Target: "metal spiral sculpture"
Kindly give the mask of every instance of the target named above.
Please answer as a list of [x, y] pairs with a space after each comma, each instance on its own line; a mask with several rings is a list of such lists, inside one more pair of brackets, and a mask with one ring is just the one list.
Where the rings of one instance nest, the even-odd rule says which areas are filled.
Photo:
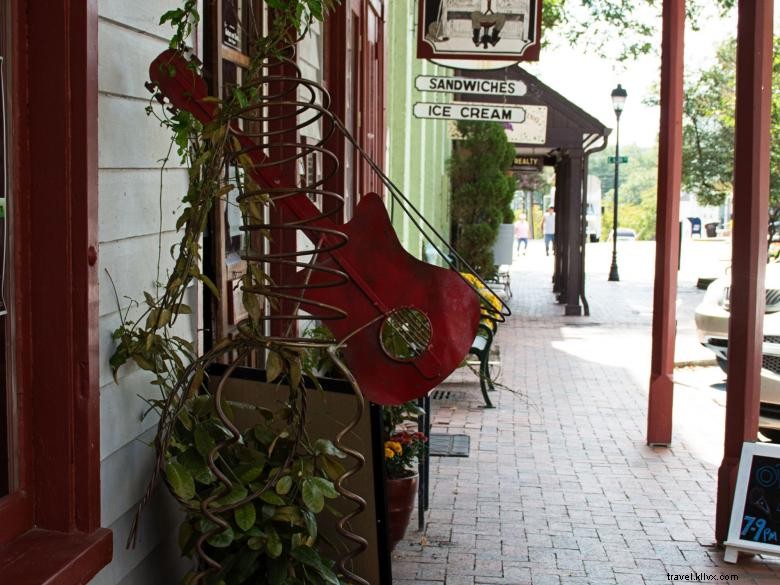
[[[233, 99], [228, 117], [216, 105], [198, 112], [204, 125], [210, 118], [226, 125], [226, 159], [237, 168], [235, 180], [247, 244], [240, 254], [248, 268], [241, 290], [274, 309], [238, 321], [236, 338], [221, 342], [185, 370], [162, 406], [156, 444], [158, 455], [156, 471], [140, 507], [148, 502], [164, 468], [178, 417], [194, 390], [202, 386], [197, 377], [230, 352], [234, 355], [215, 390], [211, 391], [216, 417], [226, 436], [208, 451], [207, 466], [222, 487], [198, 503], [197, 510], [215, 526], [198, 537], [195, 547], [201, 565], [209, 568], [196, 576], [193, 583], [201, 582], [209, 570], [218, 570], [221, 564], [207, 553], [205, 543], [228, 528], [227, 516], [273, 487], [293, 457], [292, 449], [285, 464], [258, 489], [237, 501], [222, 505], [219, 501], [233, 490], [234, 482], [217, 465], [221, 452], [240, 441], [242, 435], [222, 406], [225, 383], [249, 353], [259, 349], [280, 353], [285, 350], [325, 349], [353, 389], [356, 400], [355, 414], [337, 436], [334, 444], [354, 462], [335, 482], [335, 490], [355, 507], [338, 522], [337, 531], [351, 545], [337, 562], [341, 574], [353, 585], [371, 585], [351, 570], [351, 562], [368, 548], [367, 541], [350, 529], [350, 521], [366, 509], [366, 502], [344, 484], [366, 465], [362, 453], [343, 444], [346, 437], [357, 427], [365, 411], [365, 400], [356, 380], [336, 351], [355, 334], [387, 317], [385, 313], [358, 327], [338, 344], [293, 336], [292, 323], [302, 319], [326, 322], [348, 318], [347, 311], [332, 304], [313, 300], [306, 293], [318, 288], [340, 287], [350, 281], [350, 276], [335, 264], [317, 262], [348, 244], [348, 236], [325, 219], [341, 216], [345, 198], [325, 187], [339, 172], [339, 160], [327, 146], [331, 139], [349, 141], [369, 168], [379, 176], [392, 200], [444, 259], [460, 257], [364, 151], [330, 109], [330, 96], [321, 85], [303, 78], [295, 62], [293, 46], [257, 67], [263, 74], [239, 89], [251, 98], [240, 108]], [[284, 206], [287, 199], [303, 195], [320, 199], [319, 212], [287, 221], [270, 220], [281, 215], [267, 212]], [[290, 402], [299, 411], [291, 439], [296, 446], [305, 438], [306, 391], [300, 383], [290, 385]], [[265, 240], [278, 241], [286, 234], [301, 232], [311, 240], [314, 249], [274, 251]], [[297, 175], [298, 165], [314, 153], [322, 159], [321, 177], [304, 176], [304, 181], [279, 179]], [[273, 319], [289, 323], [286, 334], [267, 335], [263, 326]], [[489, 319], [501, 321], [510, 314], [508, 307], [495, 308], [486, 302]], [[276, 282], [265, 275], [294, 271], [299, 275], [294, 282]], [[321, 137], [311, 144], [297, 137], [303, 134]], [[414, 338], [409, 345], [424, 347], [427, 341]], [[129, 539], [132, 543], [137, 536], [138, 516]], [[193, 510], [193, 504], [178, 498], [184, 507]]]

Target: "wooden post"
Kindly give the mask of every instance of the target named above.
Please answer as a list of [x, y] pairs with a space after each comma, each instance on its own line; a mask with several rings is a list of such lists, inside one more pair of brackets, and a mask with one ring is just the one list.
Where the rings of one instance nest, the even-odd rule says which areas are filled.
[[[582, 308], [579, 300], [581, 289], [583, 267], [582, 262], [582, 248], [583, 243], [582, 228], [583, 151], [571, 149], [569, 153], [569, 161], [567, 167], [569, 180], [566, 195], [568, 202], [568, 213], [565, 219], [565, 228], [557, 230], [566, 237], [566, 263], [565, 316], [582, 316]], [[559, 228], [564, 228], [562, 224]]]
[[673, 374], [676, 327], [676, 299], [679, 240], [679, 198], [681, 177], [684, 22], [685, 15], [684, 0], [665, 0], [663, 6], [662, 62], [661, 75], [661, 113], [659, 145], [658, 192], [653, 324], [653, 341], [648, 404], [647, 443], [651, 445], [670, 445], [672, 440]]
[[720, 542], [726, 540], [740, 454], [743, 441], [755, 441], [758, 425], [763, 316], [765, 304], [764, 283], [767, 250], [771, 84], [773, 52], [773, 0], [740, 0], [738, 11], [736, 104], [735, 125], [734, 221], [733, 231], [728, 360], [729, 364], [724, 457], [719, 470], [716, 515], [716, 539]]

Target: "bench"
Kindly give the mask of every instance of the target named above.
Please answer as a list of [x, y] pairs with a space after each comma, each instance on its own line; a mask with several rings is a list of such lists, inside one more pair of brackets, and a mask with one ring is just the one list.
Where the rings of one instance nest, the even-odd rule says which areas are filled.
[[490, 359], [491, 349], [497, 326], [495, 322], [487, 320], [483, 320], [479, 325], [476, 337], [469, 351], [469, 355], [473, 355], [478, 359], [479, 365], [479, 373], [480, 387], [485, 403], [486, 408], [494, 408], [487, 392], [495, 390], [494, 383], [490, 374]]

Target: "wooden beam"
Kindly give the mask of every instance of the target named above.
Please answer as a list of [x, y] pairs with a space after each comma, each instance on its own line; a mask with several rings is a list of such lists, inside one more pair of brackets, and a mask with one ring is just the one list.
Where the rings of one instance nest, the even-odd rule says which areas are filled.
[[720, 543], [726, 539], [741, 449], [743, 441], [755, 441], [758, 427], [761, 358], [763, 337], [764, 279], [767, 253], [770, 123], [773, 47], [773, 0], [740, 0], [738, 7], [736, 104], [735, 122], [734, 221], [732, 249], [727, 395], [724, 457], [719, 470], [716, 515], [716, 538]]
[[661, 111], [659, 148], [657, 221], [653, 324], [653, 340], [648, 404], [647, 443], [651, 445], [670, 445], [672, 440], [673, 374], [676, 327], [676, 311], [677, 271], [679, 247], [679, 198], [681, 177], [684, 27], [685, 12], [684, 0], [665, 0], [663, 4], [662, 60], [661, 77]]

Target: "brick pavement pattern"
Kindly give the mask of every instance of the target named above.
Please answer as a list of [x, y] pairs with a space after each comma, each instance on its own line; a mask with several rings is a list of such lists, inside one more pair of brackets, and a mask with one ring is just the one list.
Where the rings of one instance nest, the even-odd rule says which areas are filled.
[[[430, 507], [425, 532], [419, 533], [414, 520], [393, 555], [393, 585], [609, 585], [659, 585], [672, 582], [667, 575], [705, 573], [720, 582], [721, 576], [736, 576], [738, 584], [780, 584], [780, 559], [757, 556], [729, 566], [713, 543], [717, 467], [722, 456], [722, 405], [697, 389], [676, 387], [675, 439], [671, 448], [651, 448], [645, 445], [647, 382], [649, 375], [652, 257], [626, 267], [619, 283], [606, 282], [608, 262], [602, 248], [603, 271], [589, 269], [588, 295], [591, 317], [564, 317], [550, 290], [551, 258], [546, 260], [539, 243], [533, 241], [528, 253], [514, 262], [512, 278], [514, 316], [499, 328], [498, 341], [502, 355], [501, 382], [511, 389], [496, 390], [493, 410], [482, 409], [478, 383], [472, 373], [459, 371], [441, 386], [453, 392], [455, 400], [433, 401], [433, 432], [470, 435], [471, 450], [469, 458], [432, 458]], [[681, 278], [682, 314], [689, 315], [701, 295], [691, 294], [690, 283]]]

